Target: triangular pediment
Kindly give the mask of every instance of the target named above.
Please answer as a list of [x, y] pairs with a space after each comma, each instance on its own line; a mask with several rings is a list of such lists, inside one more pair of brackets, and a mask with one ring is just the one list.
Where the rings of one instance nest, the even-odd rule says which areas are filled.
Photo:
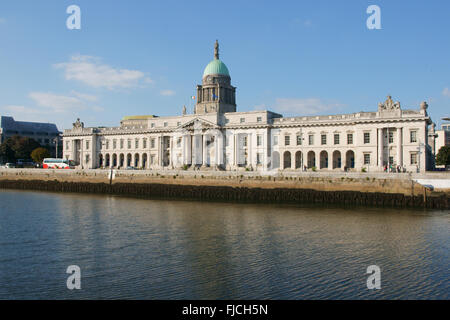
[[179, 129], [190, 130], [199, 130], [216, 128], [219, 126], [218, 125], [212, 122], [202, 118], [198, 117], [184, 124], [180, 125]]

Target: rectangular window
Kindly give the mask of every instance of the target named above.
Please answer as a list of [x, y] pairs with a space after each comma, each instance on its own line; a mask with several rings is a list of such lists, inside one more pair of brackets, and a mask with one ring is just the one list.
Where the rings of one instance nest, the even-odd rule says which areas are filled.
[[114, 139], [113, 142], [113, 148], [114, 150], [117, 149], [117, 140]]
[[370, 155], [369, 153], [365, 153], [364, 156], [364, 163], [365, 165], [369, 165], [370, 163]]
[[131, 149], [131, 140], [128, 140], [127, 143], [127, 148], [130, 149]]
[[277, 136], [272, 137], [275, 138], [273, 140], [273, 144], [274, 146], [278, 145], [278, 136]]
[[109, 140], [106, 140], [105, 146], [108, 151], [109, 148]]
[[86, 141], [86, 150], [89, 150], [89, 141]]
[[412, 143], [416, 143], [417, 141], [417, 131], [410, 131], [410, 142]]
[[353, 144], [353, 134], [347, 134], [347, 144]]
[[155, 148], [155, 139], [151, 139], [151, 148]]
[[394, 138], [393, 133], [392, 131], [389, 131], [389, 136], [388, 143], [393, 143]]
[[418, 154], [416, 153], [411, 153], [410, 160], [411, 160], [410, 163], [412, 165], [417, 165], [418, 163]]
[[243, 138], [243, 146], [246, 147], [247, 147], [247, 139], [248, 141], [247, 136], [246, 136], [244, 137]]
[[308, 139], [309, 141], [309, 145], [313, 145], [314, 143], [314, 135], [309, 135]]
[[334, 134], [334, 144], [337, 145], [340, 143], [340, 135], [338, 134]]
[[120, 149], [123, 149], [124, 147], [124, 141], [122, 138], [120, 141]]
[[296, 140], [297, 145], [302, 145], [302, 136], [301, 135], [297, 135]]
[[155, 127], [155, 123], [151, 123], [151, 128], [154, 128]]
[[136, 139], [135, 142], [135, 149], [138, 149], [139, 147], [139, 139]]
[[69, 149], [69, 141], [66, 141], [66, 149]]
[[262, 158], [263, 154], [261, 153], [257, 153], [257, 165], [263, 164], [262, 163]]
[[144, 138], [143, 141], [143, 148], [146, 149], [147, 147], [147, 139]]
[[257, 146], [261, 146], [262, 144], [262, 135], [257, 135]]
[[180, 148], [181, 146], [182, 138], [178, 138], [177, 141], [177, 148]]
[[240, 123], [245, 123], [245, 118], [240, 118]]
[[393, 156], [389, 156], [389, 164], [394, 164], [394, 157]]
[[165, 121], [163, 125], [165, 126], [163, 127], [165, 127], [169, 126], [168, 125], [167, 121], [166, 123]]
[[327, 143], [327, 138], [326, 134], [322, 134], [321, 137], [321, 143], [322, 145], [326, 145]]
[[289, 146], [290, 144], [290, 136], [289, 135], [285, 135], [285, 146]]
[[257, 122], [262, 122], [262, 117], [257, 117]]
[[370, 142], [370, 134], [369, 132], [365, 132], [364, 135], [364, 144], [369, 144]]

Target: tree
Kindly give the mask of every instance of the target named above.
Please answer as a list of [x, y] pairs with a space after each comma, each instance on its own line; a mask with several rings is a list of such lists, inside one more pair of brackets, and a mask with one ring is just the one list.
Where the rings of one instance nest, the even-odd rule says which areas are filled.
[[0, 159], [4, 162], [8, 163], [9, 162], [14, 162], [16, 161], [15, 154], [14, 150], [7, 144], [6, 143], [2, 143], [0, 146]]
[[37, 163], [42, 163], [43, 160], [50, 157], [50, 153], [47, 148], [40, 147], [35, 149], [31, 152], [31, 158]]
[[15, 152], [16, 159], [30, 159], [31, 155], [31, 152], [35, 149], [40, 147], [40, 145], [38, 142], [31, 138], [25, 137], [18, 137], [20, 138], [16, 139]]
[[33, 139], [26, 137], [14, 136], [9, 138], [0, 145], [0, 157], [9, 162], [14, 162], [18, 159], [30, 159], [31, 152], [36, 148], [41, 147], [39, 143]]
[[450, 165], [450, 146], [445, 146], [441, 147], [436, 156], [436, 165]]

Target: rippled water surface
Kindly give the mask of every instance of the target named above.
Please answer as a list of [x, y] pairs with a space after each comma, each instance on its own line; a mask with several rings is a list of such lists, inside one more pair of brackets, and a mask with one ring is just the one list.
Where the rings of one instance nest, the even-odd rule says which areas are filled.
[[[0, 191], [0, 299], [116, 299], [362, 299], [385, 298], [414, 299], [449, 299], [449, 253], [449, 211], [424, 211], [365, 208], [328, 208], [145, 200], [119, 197], [11, 191]], [[81, 291], [71, 291], [66, 288], [66, 267], [77, 264], [81, 269]], [[382, 290], [369, 291], [366, 286], [368, 265], [378, 265], [381, 269]]]

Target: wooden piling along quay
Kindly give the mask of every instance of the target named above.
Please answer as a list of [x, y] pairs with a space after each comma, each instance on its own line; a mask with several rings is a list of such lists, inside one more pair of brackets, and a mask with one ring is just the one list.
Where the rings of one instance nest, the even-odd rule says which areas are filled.
[[0, 189], [32, 190], [58, 192], [70, 192], [94, 194], [103, 194], [144, 197], [151, 199], [177, 199], [192, 200], [261, 203], [311, 204], [355, 205], [385, 207], [442, 209], [446, 210], [450, 209], [450, 198], [448, 193], [425, 197], [421, 194], [415, 195], [410, 195], [391, 193], [346, 191], [324, 191], [296, 188], [261, 188], [226, 186], [193, 185], [154, 183], [139, 183], [135, 182], [129, 183], [117, 182], [112, 184], [105, 182], [76, 182], [52, 180], [37, 180], [19, 179], [15, 180], [3, 179], [0, 182]]

